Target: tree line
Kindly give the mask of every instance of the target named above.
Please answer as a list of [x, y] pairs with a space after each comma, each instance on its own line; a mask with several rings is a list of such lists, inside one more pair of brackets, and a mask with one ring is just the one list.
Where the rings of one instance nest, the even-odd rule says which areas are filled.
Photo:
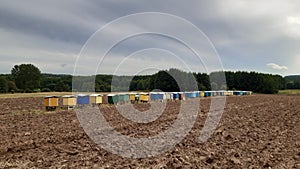
[[[283, 77], [279, 75], [275, 75], [255, 72], [237, 71], [213, 72], [209, 74], [203, 73], [196, 73], [186, 72], [176, 69], [170, 69], [168, 70], [162, 70], [152, 75], [126, 76], [100, 75], [94, 76], [95, 82], [88, 82], [84, 80], [84, 77], [81, 77], [82, 81], [78, 84], [82, 87], [90, 85], [90, 83], [94, 83], [93, 89], [97, 92], [126, 91], [152, 91], [156, 89], [167, 92], [175, 91], [210, 90], [247, 90], [259, 93], [265, 93], [272, 94], [284, 89], [300, 89], [300, 78]], [[73, 75], [42, 74], [40, 70], [35, 66], [31, 64], [22, 64], [13, 66], [10, 74], [4, 74], [0, 75], [0, 93], [29, 92], [50, 92], [55, 91], [59, 92], [72, 90], [72, 85]]]
[[286, 88], [289, 89], [300, 89], [300, 75], [295, 75], [291, 76], [287, 76], [285, 77], [286, 81]]

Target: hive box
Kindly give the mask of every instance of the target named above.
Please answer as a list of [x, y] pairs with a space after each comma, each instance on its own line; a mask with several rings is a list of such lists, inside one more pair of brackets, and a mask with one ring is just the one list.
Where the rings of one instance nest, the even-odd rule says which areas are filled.
[[166, 95], [166, 99], [168, 100], [172, 100], [173, 98], [173, 93], [169, 92], [167, 92]]
[[137, 101], [136, 100], [136, 94], [138, 93], [129, 93], [129, 98], [131, 102]]
[[116, 104], [118, 101], [118, 95], [114, 94], [109, 94], [107, 95], [108, 99], [108, 103], [111, 104]]
[[163, 93], [155, 92], [151, 92], [150, 95], [150, 99], [153, 101], [159, 100], [163, 100]]
[[200, 93], [200, 97], [204, 97], [205, 95], [204, 96], [204, 91], [201, 91]]
[[58, 106], [58, 97], [56, 96], [47, 96], [45, 97], [44, 98], [44, 104], [46, 108], [46, 110], [55, 110]]
[[118, 102], [123, 103], [129, 102], [129, 98], [130, 100], [129, 95], [130, 94], [125, 93], [122, 93], [118, 94]]
[[80, 94], [78, 95], [77, 96], [77, 104], [81, 105], [85, 105], [89, 104], [89, 95]]
[[149, 102], [150, 97], [149, 99], [149, 93], [140, 93], [139, 95], [140, 97], [140, 101], [143, 102]]
[[102, 96], [104, 95], [98, 94], [91, 94], [89, 100], [90, 98], [90, 103], [93, 104], [102, 104]]
[[76, 97], [72, 95], [64, 95], [66, 96], [62, 96], [63, 100], [63, 106], [75, 106], [76, 104]]
[[179, 100], [179, 93], [177, 92], [173, 92], [173, 100]]
[[76, 96], [72, 95], [64, 95], [66, 96], [62, 96], [63, 103], [63, 107], [67, 107], [68, 109], [71, 108], [75, 107], [76, 105]]

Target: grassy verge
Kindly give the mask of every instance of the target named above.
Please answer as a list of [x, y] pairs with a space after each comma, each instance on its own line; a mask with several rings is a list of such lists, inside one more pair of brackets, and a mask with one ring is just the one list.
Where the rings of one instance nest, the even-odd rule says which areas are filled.
[[281, 90], [280, 89], [279, 94], [300, 94], [300, 89], [296, 89], [292, 90]]
[[44, 92], [42, 93], [22, 93], [6, 94], [0, 94], [0, 98], [15, 98], [30, 97], [41, 97], [54, 95], [56, 96], [69, 95], [73, 93], [71, 92]]

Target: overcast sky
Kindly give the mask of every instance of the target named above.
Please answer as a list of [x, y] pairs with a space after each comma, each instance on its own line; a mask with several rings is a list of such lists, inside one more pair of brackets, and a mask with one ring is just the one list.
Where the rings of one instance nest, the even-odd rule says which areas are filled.
[[[198, 0], [193, 1], [155, 0], [123, 0], [119, 1], [103, 0], [74, 0], [70, 1], [62, 0], [43, 1], [37, 0], [27, 0], [23, 1], [11, 0], [1, 0], [0, 11], [0, 73], [9, 73], [14, 64], [32, 63], [40, 68], [42, 72], [49, 73], [72, 74], [75, 68], [76, 58], [80, 56], [75, 72], [79, 74], [100, 73], [135, 74], [145, 74], [162, 69], [174, 67], [195, 71], [211, 71], [221, 69], [254, 71], [284, 75], [300, 74], [300, 1], [292, 0], [272, 0], [268, 1], [254, 0], [227, 0], [223, 1], [215, 0], [204, 1]], [[162, 17], [158, 19], [144, 18], [140, 20], [132, 20], [118, 27], [107, 27], [107, 36], [97, 41], [96, 45], [98, 49], [104, 51], [104, 46], [117, 37], [130, 30], [142, 30], [147, 31], [144, 26], [151, 25], [170, 33], [183, 32], [191, 43], [197, 42], [204, 50], [199, 52], [201, 59], [216, 57], [211, 51], [215, 48], [219, 55], [222, 66], [214, 60], [203, 63], [194, 59], [191, 50], [170, 37], [156, 34], [144, 34], [128, 37], [124, 40], [119, 42], [110, 50], [101, 62], [102, 55], [95, 50], [92, 55], [79, 54], [88, 39], [99, 35], [95, 32], [104, 26], [121, 17], [132, 14], [143, 12], [158, 12], [170, 14], [185, 19], [202, 31], [205, 36], [200, 37], [187, 27], [166, 21]], [[203, 46], [209, 47], [209, 41], [213, 44], [209, 52]], [[202, 37], [208, 37], [208, 41]]]

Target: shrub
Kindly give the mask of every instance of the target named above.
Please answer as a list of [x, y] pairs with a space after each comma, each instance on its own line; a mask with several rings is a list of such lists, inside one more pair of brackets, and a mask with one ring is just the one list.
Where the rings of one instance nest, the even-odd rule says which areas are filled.
[[50, 92], [52, 91], [48, 88], [44, 88], [40, 91], [43, 92]]
[[33, 91], [32, 90], [27, 88], [27, 89], [24, 90], [25, 93], [32, 93]]

